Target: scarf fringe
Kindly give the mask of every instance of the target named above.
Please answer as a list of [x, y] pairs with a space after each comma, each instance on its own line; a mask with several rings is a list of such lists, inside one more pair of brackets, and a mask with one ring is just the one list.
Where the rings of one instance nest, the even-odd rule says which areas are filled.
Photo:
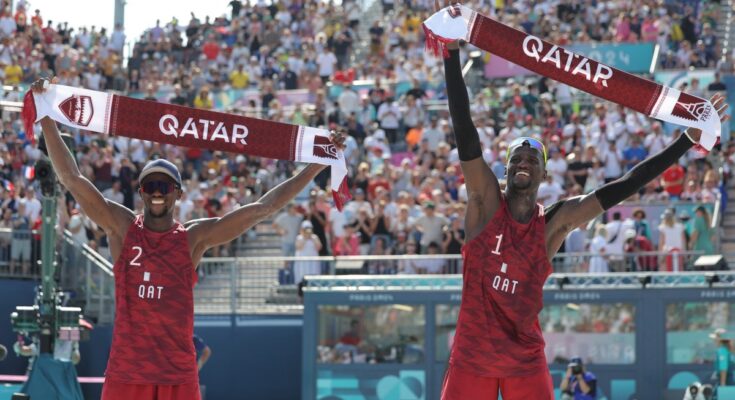
[[35, 144], [34, 124], [37, 118], [37, 113], [36, 109], [33, 95], [30, 90], [25, 94], [23, 102], [22, 119], [26, 137], [30, 140], [32, 144]]
[[425, 24], [421, 24], [425, 34], [425, 48], [433, 53], [437, 58], [441, 54], [443, 58], [448, 58], [449, 56], [448, 50], [446, 45], [454, 40], [449, 39], [436, 34]]
[[347, 177], [345, 177], [340, 184], [338, 192], [332, 191], [333, 199], [338, 210], [342, 211], [344, 204], [352, 198], [347, 184]]

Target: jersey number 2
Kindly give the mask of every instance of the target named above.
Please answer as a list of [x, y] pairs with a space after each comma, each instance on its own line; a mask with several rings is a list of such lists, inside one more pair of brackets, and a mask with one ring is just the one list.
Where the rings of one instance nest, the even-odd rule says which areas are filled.
[[142, 248], [139, 246], [133, 246], [132, 249], [136, 251], [137, 251], [137, 255], [134, 257], [133, 258], [130, 263], [131, 266], [140, 266], [140, 264], [138, 260], [142, 254]]

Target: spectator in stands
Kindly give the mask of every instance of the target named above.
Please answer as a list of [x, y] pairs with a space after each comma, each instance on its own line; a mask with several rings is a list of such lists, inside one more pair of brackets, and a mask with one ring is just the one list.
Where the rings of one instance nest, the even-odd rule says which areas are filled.
[[636, 235], [644, 236], [650, 241], [652, 237], [650, 231], [648, 222], [646, 218], [646, 212], [641, 208], [637, 208], [633, 210], [632, 215], [634, 223], [634, 230], [636, 231]]
[[540, 184], [538, 191], [538, 195], [537, 200], [546, 207], [547, 207], [557, 202], [565, 193], [560, 184], [556, 182], [551, 174], [547, 173], [546, 179]]
[[718, 70], [714, 75], [714, 80], [708, 85], [707, 90], [711, 92], [718, 91], [727, 91], [727, 87], [721, 80], [721, 74]]
[[431, 243], [437, 244], [442, 242], [442, 234], [443, 228], [449, 222], [445, 216], [436, 213], [436, 204], [430, 200], [424, 203], [423, 208], [424, 214], [416, 219], [415, 224], [415, 228], [421, 235], [420, 244], [422, 252], [427, 251], [428, 247]]
[[419, 254], [418, 251], [418, 243], [413, 240], [406, 241], [406, 243], [404, 256], [409, 256], [398, 261], [398, 265], [397, 272], [400, 274], [418, 274], [422, 272], [419, 267], [418, 260], [414, 258], [410, 258], [410, 256]]
[[432, 258], [425, 258], [414, 260], [414, 266], [416, 267], [419, 274], [439, 274], [446, 273], [447, 264], [444, 258], [437, 257], [440, 253], [440, 245], [436, 242], [430, 242], [426, 248], [426, 255], [435, 256]]
[[664, 171], [664, 172], [661, 176], [661, 185], [666, 193], [667, 193], [672, 200], [676, 200], [680, 199], [684, 190], [684, 186], [685, 172], [683, 167], [679, 164], [675, 163]]
[[355, 231], [355, 226], [351, 224], [347, 223], [343, 225], [342, 234], [338, 236], [334, 236], [332, 247], [333, 254], [336, 256], [355, 256], [360, 255], [360, 241], [359, 237]]
[[662, 216], [662, 221], [659, 227], [659, 238], [658, 251], [666, 254], [666, 266], [668, 271], [673, 272], [678, 272], [683, 271], [684, 265], [684, 258], [671, 253], [679, 253], [687, 250], [686, 243], [684, 226], [676, 220], [674, 213], [672, 209], [667, 209]]
[[382, 239], [385, 248], [391, 247], [391, 218], [386, 213], [386, 202], [383, 200], [379, 200], [375, 210], [375, 216], [370, 221], [370, 228], [371, 246], [375, 246], [377, 239]]
[[[281, 241], [282, 255], [286, 257], [292, 257], [295, 253], [295, 242], [304, 216], [298, 212], [297, 205], [296, 203], [292, 203], [287, 206], [285, 213], [284, 211], [276, 217], [273, 222], [273, 227], [277, 233], [281, 236]], [[291, 262], [287, 262], [287, 267], [290, 268]]]
[[357, 211], [357, 216], [355, 224], [360, 240], [360, 254], [365, 255], [369, 254], [371, 245], [371, 227], [373, 218], [372, 212], [368, 206], [362, 206]]
[[658, 263], [657, 256], [652, 254], [637, 254], [640, 253], [653, 253], [655, 250], [650, 240], [646, 237], [637, 233], [634, 229], [628, 229], [625, 233], [625, 241], [624, 250], [627, 255], [626, 271], [658, 271]]
[[590, 244], [590, 251], [593, 255], [590, 257], [589, 266], [589, 273], [605, 273], [609, 272], [608, 262], [607, 247], [608, 242], [607, 238], [608, 232], [605, 225], [600, 225], [596, 228], [595, 235]]
[[622, 255], [624, 251], [624, 234], [627, 229], [634, 228], [634, 223], [631, 219], [622, 220], [620, 212], [613, 212], [612, 220], [606, 224], [606, 231], [607, 235], [605, 252], [609, 261], [611, 270], [615, 272], [620, 272], [622, 268]]
[[690, 237], [690, 250], [702, 252], [705, 254], [714, 254], [714, 249], [713, 241], [714, 239], [714, 233], [711, 227], [710, 215], [704, 206], [698, 206], [695, 210], [695, 216]]
[[[322, 247], [322, 244], [317, 235], [313, 231], [312, 223], [308, 220], [304, 220], [301, 224], [300, 232], [296, 237], [295, 244], [295, 257], [315, 257], [319, 256], [319, 252]], [[319, 261], [314, 260], [294, 261], [294, 283], [301, 283], [305, 275], [321, 275], [321, 265]]]
[[[366, 269], [368, 274], [396, 274], [396, 267], [393, 260], [381, 259], [376, 260], [370, 260], [366, 262]], [[373, 241], [374, 243], [371, 247], [369, 255], [372, 256], [387, 256], [391, 254], [391, 250], [387, 242], [384, 237], [378, 237]]]
[[27, 276], [30, 272], [31, 242], [31, 223], [26, 211], [27, 199], [20, 199], [17, 203], [17, 210], [12, 219], [13, 232], [12, 236], [10, 262], [10, 269], [11, 273], [17, 273], [16, 266], [19, 264], [21, 268], [20, 272], [23, 276]]

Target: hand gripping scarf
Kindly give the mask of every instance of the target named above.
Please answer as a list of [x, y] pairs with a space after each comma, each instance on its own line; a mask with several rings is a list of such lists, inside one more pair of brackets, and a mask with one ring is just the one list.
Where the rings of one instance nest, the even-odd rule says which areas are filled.
[[553, 79], [612, 102], [619, 104], [660, 120], [699, 129], [703, 132], [699, 144], [707, 150], [711, 150], [721, 135], [721, 122], [717, 112], [709, 101], [622, 71], [577, 54], [484, 16], [460, 4], [454, 4], [435, 13], [423, 23], [427, 48], [438, 54], [448, 55], [446, 44], [458, 39], [462, 39], [482, 49], [539, 74]]
[[346, 178], [347, 171], [344, 154], [331, 143], [327, 130], [275, 122], [205, 110], [143, 100], [101, 92], [53, 84], [43, 94], [28, 92], [24, 99], [23, 118], [27, 134], [33, 140], [33, 124], [46, 116], [62, 124], [91, 131], [186, 147], [201, 148], [246, 154], [255, 156], [326, 165], [331, 167], [331, 187], [335, 204], [339, 210], [350, 198]]

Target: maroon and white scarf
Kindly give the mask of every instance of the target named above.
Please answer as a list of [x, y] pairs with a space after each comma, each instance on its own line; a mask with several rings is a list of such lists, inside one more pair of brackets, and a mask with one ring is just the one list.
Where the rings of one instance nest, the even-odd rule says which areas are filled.
[[709, 101], [625, 72], [580, 55], [484, 16], [460, 4], [454, 4], [435, 13], [423, 23], [427, 48], [438, 54], [448, 55], [446, 44], [460, 38], [482, 49], [539, 74], [553, 79], [612, 102], [619, 104], [657, 119], [703, 130], [699, 144], [707, 150], [711, 150], [721, 135], [721, 122], [717, 111]]
[[331, 166], [331, 187], [336, 206], [340, 209], [350, 198], [346, 180], [347, 170], [344, 154], [331, 143], [327, 130], [250, 118], [242, 116], [149, 101], [84, 89], [52, 84], [43, 94], [28, 92], [24, 99], [23, 118], [27, 134], [33, 140], [33, 124], [46, 116], [62, 124], [90, 131], [180, 146], [224, 151], [263, 157], [326, 165]]

